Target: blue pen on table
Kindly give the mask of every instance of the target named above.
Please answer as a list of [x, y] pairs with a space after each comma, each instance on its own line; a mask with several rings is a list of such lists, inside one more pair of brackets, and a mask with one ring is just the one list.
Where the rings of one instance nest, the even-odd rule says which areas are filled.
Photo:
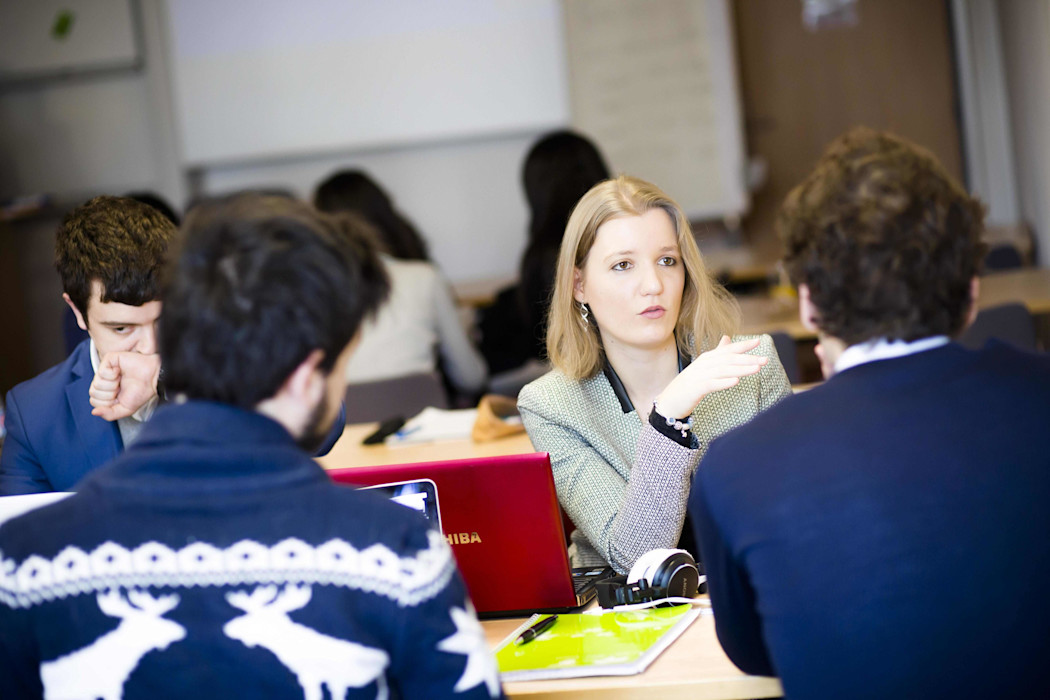
[[557, 620], [558, 615], [552, 615], [537, 622], [522, 632], [516, 639], [514, 645], [522, 645], [531, 641], [551, 628]]
[[399, 429], [394, 435], [396, 439], [402, 439], [417, 432], [421, 429], [421, 426], [417, 425], [411, 427]]

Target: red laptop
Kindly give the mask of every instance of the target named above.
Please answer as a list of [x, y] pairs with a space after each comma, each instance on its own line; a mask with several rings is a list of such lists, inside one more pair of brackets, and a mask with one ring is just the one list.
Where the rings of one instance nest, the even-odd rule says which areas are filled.
[[568, 562], [565, 533], [547, 452], [530, 454], [397, 465], [336, 469], [328, 472], [335, 482], [365, 486], [395, 485], [410, 492], [393, 498], [423, 511], [425, 505], [438, 512], [439, 526], [450, 545], [479, 616], [520, 615], [535, 612], [563, 612], [584, 604], [594, 597], [594, 582], [613, 572], [599, 568], [573, 571]]

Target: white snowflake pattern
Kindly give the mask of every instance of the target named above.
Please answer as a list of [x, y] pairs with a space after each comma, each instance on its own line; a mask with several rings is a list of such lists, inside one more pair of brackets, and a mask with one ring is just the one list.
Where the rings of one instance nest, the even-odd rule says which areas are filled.
[[0, 554], [0, 603], [24, 609], [72, 595], [106, 592], [115, 586], [124, 587], [164, 586], [263, 585], [280, 580], [290, 583], [318, 583], [371, 592], [394, 600], [403, 606], [416, 606], [440, 593], [455, 570], [451, 552], [441, 533], [428, 532], [429, 547], [405, 557], [377, 543], [359, 552], [350, 543], [336, 538], [316, 547], [291, 537], [269, 546], [247, 538], [223, 548], [198, 540], [177, 549], [151, 540], [131, 549], [108, 540], [89, 552], [69, 545], [52, 559], [31, 553], [21, 564]]
[[500, 685], [496, 664], [488, 648], [483, 630], [477, 619], [472, 606], [468, 604], [467, 609], [453, 606], [450, 610], [452, 620], [456, 627], [456, 632], [440, 641], [437, 646], [438, 650], [449, 653], [464, 654], [467, 658], [466, 667], [453, 689], [458, 693], [465, 691], [484, 683], [491, 697], [499, 697]]

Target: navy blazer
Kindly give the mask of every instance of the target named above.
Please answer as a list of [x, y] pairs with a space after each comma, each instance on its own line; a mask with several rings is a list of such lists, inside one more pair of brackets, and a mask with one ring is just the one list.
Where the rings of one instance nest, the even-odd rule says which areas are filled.
[[787, 698], [915, 698], [1050, 697], [1050, 596], [1050, 356], [1026, 353], [994, 341], [978, 352], [953, 344], [903, 357], [868, 362], [840, 372], [821, 386], [790, 398], [713, 443], [696, 474], [689, 505], [702, 550], [718, 636], [728, 656], [745, 672], [780, 675]]
[[[92, 415], [88, 392], [94, 373], [90, 357], [90, 340], [85, 340], [76, 347], [66, 360], [35, 377], [14, 387], [6, 397], [6, 422], [7, 434], [0, 457], [0, 496], [55, 491], [70, 491], [88, 473], [117, 457], [123, 450], [123, 443], [117, 423]], [[340, 437], [345, 423], [345, 405], [336, 422], [317, 455], [325, 455]]]
[[92, 415], [88, 391], [94, 375], [90, 357], [90, 341], [85, 340], [78, 345], [65, 361], [12, 389], [6, 399], [6, 420], [7, 434], [0, 457], [0, 495], [6, 495], [69, 490], [87, 473], [116, 457], [124, 447], [117, 424]]

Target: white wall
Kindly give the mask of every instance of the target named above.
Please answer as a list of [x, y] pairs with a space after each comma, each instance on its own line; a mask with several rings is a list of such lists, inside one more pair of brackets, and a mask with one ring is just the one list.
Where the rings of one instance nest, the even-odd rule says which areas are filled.
[[999, 0], [1000, 24], [1013, 136], [1020, 204], [1022, 217], [1033, 227], [1036, 237], [1040, 266], [1050, 266], [1050, 3], [1027, 0]]
[[540, 133], [531, 133], [508, 137], [426, 145], [408, 148], [342, 154], [316, 158], [204, 170], [200, 177], [204, 192], [219, 194], [246, 188], [270, 186], [288, 188], [308, 199], [317, 183], [339, 168], [361, 168], [369, 172], [393, 199], [397, 207], [415, 224], [430, 246], [431, 256], [454, 283], [510, 279], [516, 277], [517, 266], [526, 241], [527, 211], [520, 175], [525, 153]]
[[[0, 92], [0, 197], [44, 191], [70, 198], [142, 188], [155, 189], [180, 207], [187, 195], [186, 179], [178, 163], [159, 0], [140, 1], [146, 68], [141, 72], [30, 85]], [[526, 211], [520, 184], [521, 161], [536, 132], [478, 141], [445, 143], [213, 169], [202, 173], [199, 182], [205, 192], [216, 193], [247, 187], [283, 185], [307, 197], [318, 180], [340, 167], [362, 167], [372, 172], [428, 239], [434, 257], [454, 283], [513, 277], [525, 239]], [[998, 0], [1021, 214], [1036, 229], [1042, 265], [1050, 265], [1050, 3], [1025, 0]]]
[[[57, 196], [61, 202], [73, 202], [101, 193], [119, 194], [134, 189], [153, 189], [181, 208], [190, 194], [185, 173], [180, 165], [162, 24], [165, 20], [158, 0], [141, 0], [145, 68], [141, 71], [30, 84], [0, 92], [0, 197], [42, 192]], [[210, 169], [200, 172], [195, 185], [204, 193], [215, 194], [251, 187], [283, 187], [307, 198], [320, 180], [338, 168], [359, 167], [371, 172], [428, 240], [433, 257], [453, 283], [483, 282], [513, 279], [525, 241], [527, 211], [520, 181], [521, 164], [528, 147], [541, 134], [532, 132], [479, 140], [438, 143], [356, 153], [346, 153]]]
[[142, 75], [81, 79], [67, 83], [31, 85], [0, 95], [0, 189], [6, 195], [40, 192], [75, 194], [103, 191], [118, 191], [133, 187], [152, 186], [157, 179], [157, 167], [152, 154], [148, 114], [148, 95]]
[[186, 194], [176, 159], [167, 90], [157, 2], [148, 0], [141, 3], [144, 70], [29, 83], [0, 90], [0, 197], [45, 192], [67, 202], [100, 193], [121, 193], [133, 189], [155, 189], [178, 205]]
[[569, 116], [564, 28], [560, 0], [441, 0], [298, 0], [165, 0], [170, 38], [170, 62], [184, 162], [192, 166], [209, 166], [343, 150], [356, 150], [502, 135], [567, 123]]

